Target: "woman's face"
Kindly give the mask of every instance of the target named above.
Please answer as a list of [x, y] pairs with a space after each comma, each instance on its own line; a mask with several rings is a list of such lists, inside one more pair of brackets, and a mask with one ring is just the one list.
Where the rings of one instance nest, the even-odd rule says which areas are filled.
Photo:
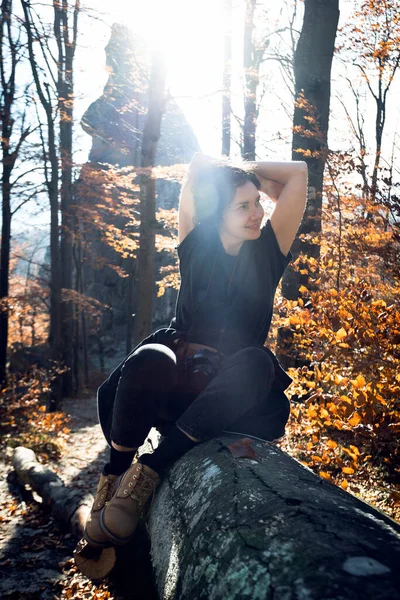
[[235, 195], [230, 205], [225, 208], [223, 214], [222, 221], [219, 228], [221, 233], [227, 234], [232, 237], [243, 241], [257, 239], [260, 235], [260, 230], [261, 224], [264, 214], [264, 210], [260, 203], [260, 196], [259, 191], [253, 183], [249, 181], [237, 188]]

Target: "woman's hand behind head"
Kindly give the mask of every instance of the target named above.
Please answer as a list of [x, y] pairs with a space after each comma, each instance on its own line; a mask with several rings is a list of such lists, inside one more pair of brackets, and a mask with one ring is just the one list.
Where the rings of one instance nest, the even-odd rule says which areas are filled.
[[200, 152], [196, 152], [193, 156], [190, 163], [188, 168], [187, 177], [193, 179], [203, 168], [207, 168], [220, 165], [225, 163], [220, 159], [216, 159]]

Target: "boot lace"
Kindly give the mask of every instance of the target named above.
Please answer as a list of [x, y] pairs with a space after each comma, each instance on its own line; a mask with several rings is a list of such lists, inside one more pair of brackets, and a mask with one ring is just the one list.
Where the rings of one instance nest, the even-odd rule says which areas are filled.
[[153, 504], [155, 493], [156, 485], [153, 479], [142, 471], [138, 474], [136, 474], [131, 478], [135, 481], [130, 481], [127, 488], [124, 490], [124, 494], [130, 496], [133, 500], [137, 501], [141, 512], [143, 510], [149, 498], [149, 493], [152, 492], [152, 496], [150, 506], [146, 514], [146, 519], [149, 514]]
[[96, 494], [96, 498], [95, 503], [97, 508], [100, 508], [111, 499], [113, 487], [115, 483], [115, 478], [111, 478], [107, 476], [103, 484]]

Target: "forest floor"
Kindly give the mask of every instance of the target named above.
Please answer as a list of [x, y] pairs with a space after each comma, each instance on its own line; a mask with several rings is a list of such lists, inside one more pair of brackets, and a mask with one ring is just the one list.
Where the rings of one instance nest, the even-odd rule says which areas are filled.
[[[21, 488], [17, 483], [11, 464], [13, 452], [12, 446], [3, 447], [0, 464], [0, 598], [10, 600], [38, 600], [95, 599], [126, 600], [130, 598], [151, 600], [157, 597], [150, 572], [145, 573], [146, 567], [138, 565], [138, 575], [132, 572], [132, 556], [126, 566], [130, 572], [128, 577], [114, 575], [100, 584], [94, 584], [80, 573], [75, 566], [72, 556], [78, 540], [53, 519], [37, 494]], [[61, 454], [58, 460], [49, 460], [45, 463], [57, 473], [66, 485], [95, 493], [100, 471], [108, 455], [107, 445], [97, 421], [96, 398], [64, 400], [62, 409], [69, 418], [69, 432], [64, 437]], [[385, 484], [376, 471], [362, 482], [362, 494], [354, 494], [375, 506], [390, 516], [400, 521], [399, 507], [383, 503]], [[148, 554], [151, 550], [148, 541], [140, 539], [140, 552], [144, 552], [151, 571]], [[138, 593], [136, 576], [143, 580], [147, 579], [147, 594]], [[126, 578], [122, 588], [117, 582]], [[156, 432], [152, 430], [153, 443]], [[286, 437], [290, 440], [290, 429]]]
[[[78, 540], [53, 519], [37, 494], [24, 490], [17, 484], [11, 463], [14, 449], [8, 445], [0, 458], [0, 597], [5, 600], [30, 600], [99, 599], [122, 600], [130, 597], [130, 593], [118, 593], [112, 581], [95, 585], [77, 570], [72, 555]], [[95, 493], [101, 469], [108, 456], [108, 447], [97, 420], [96, 399], [92, 398], [64, 400], [62, 409], [70, 418], [68, 425], [70, 431], [63, 444], [61, 458], [57, 461], [45, 462], [68, 486]], [[141, 599], [135, 593], [134, 598]]]

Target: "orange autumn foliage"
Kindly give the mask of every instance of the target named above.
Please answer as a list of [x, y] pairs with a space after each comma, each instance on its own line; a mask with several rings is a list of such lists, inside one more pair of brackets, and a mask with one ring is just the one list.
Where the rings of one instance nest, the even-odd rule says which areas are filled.
[[[90, 252], [91, 240], [100, 238], [102, 242], [123, 259], [136, 258], [138, 246], [140, 217], [139, 212], [140, 175], [148, 170], [137, 167], [127, 167], [121, 168], [111, 165], [84, 165], [76, 190], [78, 202], [76, 208], [81, 224], [81, 242], [94, 267], [100, 268], [106, 266], [116, 271], [120, 277], [128, 277], [128, 272], [122, 261], [122, 266], [98, 256], [95, 252]], [[157, 212], [156, 237], [155, 243], [157, 252], [168, 252], [173, 262], [174, 267], [161, 267], [160, 278], [156, 283], [158, 287], [158, 296], [162, 295], [167, 287], [179, 288], [177, 252], [175, 250], [178, 224], [177, 223], [178, 214], [176, 209], [167, 210], [159, 208]], [[182, 163], [168, 166], [158, 166], [150, 169], [153, 177], [160, 181], [182, 183], [186, 175], [187, 166]], [[179, 193], [177, 189], [177, 204]]]
[[37, 453], [40, 460], [46, 461], [50, 458], [59, 460], [63, 445], [70, 432], [68, 426], [69, 418], [61, 411], [47, 413], [45, 404], [51, 389], [51, 383], [58, 374], [62, 373], [62, 369], [55, 367], [48, 369], [32, 368], [28, 374], [13, 374], [9, 375], [7, 388], [1, 389], [0, 400], [0, 446], [7, 446], [15, 447], [22, 445], [31, 448]]
[[[349, 189], [338, 199], [332, 185], [325, 183], [326, 199], [323, 206], [320, 262], [300, 255], [294, 263], [309, 282], [300, 288], [300, 297], [294, 301], [278, 298], [274, 327], [291, 327], [294, 344], [306, 366], [288, 370], [294, 380], [288, 391], [292, 403], [288, 436], [281, 446], [324, 477], [347, 489], [352, 477], [367, 477], [368, 464], [383, 464], [388, 479], [395, 482], [399, 475], [400, 449], [398, 442], [400, 434], [400, 287], [400, 252], [399, 219], [390, 219], [385, 201], [380, 205], [361, 198]], [[397, 486], [389, 498], [395, 512], [400, 510]]]
[[362, 77], [370, 86], [377, 77], [385, 88], [392, 81], [398, 64], [398, 54], [400, 50], [400, 0], [381, 0], [377, 2], [370, 0], [363, 0], [340, 30], [340, 43], [336, 51], [345, 50], [351, 51], [354, 56], [355, 64], [359, 67]]

